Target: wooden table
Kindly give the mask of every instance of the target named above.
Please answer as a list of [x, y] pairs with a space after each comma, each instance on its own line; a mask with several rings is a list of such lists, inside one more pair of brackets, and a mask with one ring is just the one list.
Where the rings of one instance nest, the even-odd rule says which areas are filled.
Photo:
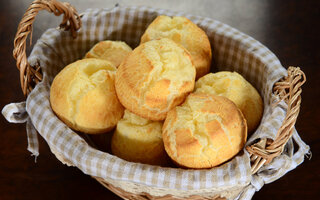
[[[137, 1], [120, 1], [121, 5], [131, 4], [141, 5], [145, 4], [150, 6], [180, 10], [213, 18], [228, 24], [253, 37], [261, 42], [277, 55], [284, 66], [300, 66], [307, 76], [307, 82], [303, 87], [301, 112], [296, 127], [302, 138], [311, 148], [313, 155], [312, 160], [307, 160], [296, 169], [275, 182], [264, 186], [259, 192], [255, 194], [254, 199], [319, 199], [320, 179], [320, 161], [319, 157], [320, 149], [320, 100], [320, 22], [320, 5], [317, 0], [309, 1], [294, 0], [288, 1], [280, 1], [276, 0], [262, 1], [246, 0], [230, 1], [171, 1], [167, 0], [160, 3], [156, 1], [147, 2]], [[25, 124], [9, 124], [4, 118], [0, 116], [0, 199], [120, 199], [89, 176], [83, 174], [79, 169], [63, 165], [53, 156], [44, 140], [40, 136], [40, 155], [36, 163], [27, 150], [27, 142]], [[0, 52], [0, 77], [1, 81], [0, 90], [0, 108], [11, 102], [19, 102], [25, 99], [20, 89], [18, 71], [15, 66], [15, 61], [12, 57], [13, 41], [18, 23], [31, 1], [14, 0], [10, 1], [0, 1], [0, 39], [1, 43]], [[34, 41], [40, 36], [45, 29], [58, 25], [51, 23], [54, 17], [50, 15], [41, 15], [34, 29]], [[117, 1], [80, 1], [69, 1], [81, 12], [89, 5], [93, 7], [112, 7]]]

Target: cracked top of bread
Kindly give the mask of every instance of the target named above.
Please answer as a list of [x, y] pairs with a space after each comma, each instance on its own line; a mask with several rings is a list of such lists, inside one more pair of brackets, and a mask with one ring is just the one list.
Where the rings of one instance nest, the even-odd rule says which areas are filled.
[[201, 93], [193, 93], [188, 96], [186, 100], [181, 106], [177, 106], [169, 112], [163, 126], [163, 138], [166, 151], [173, 161], [180, 166], [190, 168], [210, 168], [221, 164], [236, 155], [243, 147], [246, 141], [247, 135], [247, 128], [246, 121], [241, 112], [233, 102], [224, 97]]
[[177, 105], [181, 104], [189, 93], [194, 89], [196, 69], [192, 63], [189, 52], [178, 44], [169, 39], [164, 38], [162, 39], [150, 41], [142, 44], [132, 51], [124, 60], [119, 67], [116, 74], [115, 85], [117, 94], [120, 101], [125, 108], [134, 113], [144, 118], [156, 121], [164, 120], [168, 111]]
[[126, 44], [125, 42], [119, 41], [115, 41], [105, 40], [107, 41], [102, 41], [95, 44], [85, 56], [85, 58], [95, 58], [102, 59], [106, 60], [110, 62], [116, 67], [118, 67], [124, 58], [132, 51], [131, 47]]
[[198, 80], [195, 87], [197, 92], [212, 94], [226, 97], [232, 101], [236, 104], [243, 114], [247, 121], [248, 129], [248, 133], [252, 133], [256, 129], [259, 124], [262, 117], [263, 111], [263, 102], [261, 97], [255, 88], [239, 74], [237, 72], [221, 71], [222, 72], [212, 73], [208, 74]]
[[171, 39], [184, 47], [190, 52], [193, 63], [196, 69], [196, 79], [197, 79], [208, 73], [210, 70], [212, 55], [210, 42], [205, 32], [199, 27], [187, 18], [178, 16], [173, 17], [165, 16], [158, 16], [148, 27], [145, 32], [141, 38], [141, 43], [156, 39], [163, 38], [167, 38]]
[[70, 64], [60, 71], [53, 81], [50, 91], [50, 103], [53, 110], [61, 120], [67, 124], [71, 128], [78, 131], [91, 134], [103, 133], [112, 129], [122, 117], [124, 109], [117, 98], [114, 86], [114, 80], [116, 69], [110, 62], [99, 59], [91, 58], [89, 59], [82, 59]]

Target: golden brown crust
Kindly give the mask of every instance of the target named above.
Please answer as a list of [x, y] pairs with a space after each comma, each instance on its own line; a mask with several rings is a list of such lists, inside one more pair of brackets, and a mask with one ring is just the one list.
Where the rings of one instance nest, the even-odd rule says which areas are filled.
[[248, 128], [248, 132], [251, 133], [254, 131], [259, 124], [263, 114], [263, 102], [261, 97], [255, 88], [239, 74], [235, 72], [221, 71], [222, 72], [212, 73], [208, 74], [201, 78], [196, 82], [196, 92], [200, 92], [204, 93], [213, 94], [226, 97], [232, 101], [236, 104], [243, 114], [247, 121]]
[[91, 134], [103, 133], [112, 129], [123, 115], [124, 109], [118, 100], [115, 91], [114, 84], [114, 80], [116, 68], [109, 62], [104, 60], [90, 58], [77, 61], [65, 67], [54, 79], [50, 91], [50, 103], [53, 110], [61, 120], [67, 124], [71, 128], [78, 131]]
[[94, 45], [90, 50], [85, 56], [85, 58], [95, 58], [102, 59], [106, 60], [110, 62], [116, 67], [118, 67], [122, 61], [132, 50], [125, 42], [119, 41], [115, 41], [105, 40], [107, 41], [102, 41]]
[[156, 40], [145, 43], [139, 46], [130, 53], [121, 64], [117, 71], [115, 82], [116, 91], [120, 101], [125, 108], [142, 117], [152, 120], [164, 120], [168, 111], [175, 106], [180, 104], [190, 92], [194, 89], [195, 75], [195, 69], [191, 61], [190, 55], [183, 47], [168, 39], [164, 39]]
[[224, 97], [200, 93], [192, 93], [187, 98], [183, 105], [176, 107], [169, 112], [163, 126], [163, 137], [165, 148], [168, 154], [178, 165], [189, 168], [210, 168], [218, 165], [228, 160], [237, 154], [243, 147], [246, 141], [247, 133], [247, 129], [246, 122], [241, 112], [233, 102]]
[[189, 51], [191, 55], [192, 60], [196, 68], [196, 79], [197, 79], [208, 73], [210, 70], [212, 55], [210, 42], [205, 32], [190, 20], [184, 17], [178, 17], [158, 16], [148, 27], [145, 32], [141, 38], [141, 43], [156, 39], [163, 38], [169, 38], [185, 47]]

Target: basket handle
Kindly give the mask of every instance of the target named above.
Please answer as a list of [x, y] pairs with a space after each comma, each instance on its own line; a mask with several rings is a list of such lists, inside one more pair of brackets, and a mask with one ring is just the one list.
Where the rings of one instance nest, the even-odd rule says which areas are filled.
[[26, 51], [26, 41], [30, 32], [30, 46], [32, 42], [32, 25], [34, 21], [36, 16], [40, 10], [46, 10], [49, 12], [53, 13], [57, 16], [64, 15], [60, 28], [71, 31], [73, 37], [76, 37], [77, 33], [76, 31], [81, 27], [81, 23], [80, 18], [75, 9], [69, 3], [56, 1], [57, 0], [34, 0], [31, 4], [22, 18], [19, 24], [16, 35], [15, 34], [14, 45], [13, 56], [16, 61], [17, 68], [20, 70], [20, 82], [23, 93], [26, 97], [29, 94], [35, 85], [42, 80], [42, 74], [39, 66], [30, 66], [27, 60]]
[[288, 67], [288, 76], [282, 79], [275, 84], [273, 89], [274, 93], [280, 97], [280, 101], [275, 103], [277, 104], [283, 99], [288, 105], [286, 116], [280, 128], [277, 133], [275, 140], [269, 139], [261, 139], [257, 142], [245, 148], [249, 152], [252, 165], [251, 170], [253, 175], [265, 164], [269, 163], [276, 157], [282, 153], [286, 144], [292, 135], [297, 118], [299, 114], [301, 102], [301, 93], [302, 91], [301, 86], [305, 83], [306, 79], [305, 74], [301, 71], [299, 67]]

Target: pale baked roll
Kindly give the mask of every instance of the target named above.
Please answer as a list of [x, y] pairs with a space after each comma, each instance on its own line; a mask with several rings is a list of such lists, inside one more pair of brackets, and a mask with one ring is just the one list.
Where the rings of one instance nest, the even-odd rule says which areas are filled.
[[210, 42], [205, 32], [190, 20], [184, 17], [178, 17], [158, 16], [148, 27], [145, 32], [141, 38], [141, 43], [156, 39], [163, 38], [169, 38], [185, 47], [190, 53], [191, 57], [196, 69], [196, 79], [197, 79], [208, 73], [210, 70], [212, 55]]
[[119, 41], [115, 41], [105, 40], [107, 41], [102, 41], [95, 44], [85, 56], [85, 58], [94, 58], [103, 59], [109, 61], [116, 67], [118, 67], [124, 58], [132, 51], [131, 47], [126, 44], [125, 42]]
[[241, 112], [233, 102], [224, 97], [214, 95], [199, 93], [193, 93], [188, 96], [186, 100], [181, 106], [177, 106], [169, 112], [163, 126], [163, 138], [166, 151], [174, 162], [181, 166], [189, 168], [210, 168], [218, 165], [230, 159], [238, 153], [244, 146], [247, 136], [247, 130], [246, 121]]
[[223, 72], [212, 73], [208, 74], [201, 78], [196, 82], [196, 92], [208, 93], [226, 97], [235, 103], [242, 112], [247, 121], [248, 129], [249, 133], [253, 132], [259, 124], [262, 117], [263, 111], [263, 102], [261, 97], [255, 88], [239, 74], [236, 72], [223, 71]]
[[118, 122], [117, 127], [112, 138], [111, 145], [112, 153], [117, 156], [128, 161], [156, 165], [164, 165], [168, 162], [168, 158], [164, 149], [162, 137], [162, 126], [163, 122], [153, 121], [140, 117], [134, 114], [127, 110], [125, 110], [125, 113], [122, 119]]
[[125, 108], [142, 117], [152, 120], [164, 120], [168, 111], [177, 105], [183, 102], [186, 96], [194, 89], [195, 77], [195, 69], [192, 63], [189, 52], [181, 46], [169, 39], [164, 38], [159, 40], [155, 40], [142, 44], [132, 51], [124, 60], [119, 67], [116, 75], [115, 84], [117, 95], [120, 101]]
[[92, 59], [83, 59], [70, 64], [63, 69], [54, 79], [50, 91], [50, 103], [53, 110], [61, 120], [67, 124], [71, 128], [78, 131], [91, 134], [103, 133], [112, 129], [122, 117], [124, 110], [117, 97], [114, 86], [114, 80], [116, 69], [110, 62], [104, 60], [90, 58]]

